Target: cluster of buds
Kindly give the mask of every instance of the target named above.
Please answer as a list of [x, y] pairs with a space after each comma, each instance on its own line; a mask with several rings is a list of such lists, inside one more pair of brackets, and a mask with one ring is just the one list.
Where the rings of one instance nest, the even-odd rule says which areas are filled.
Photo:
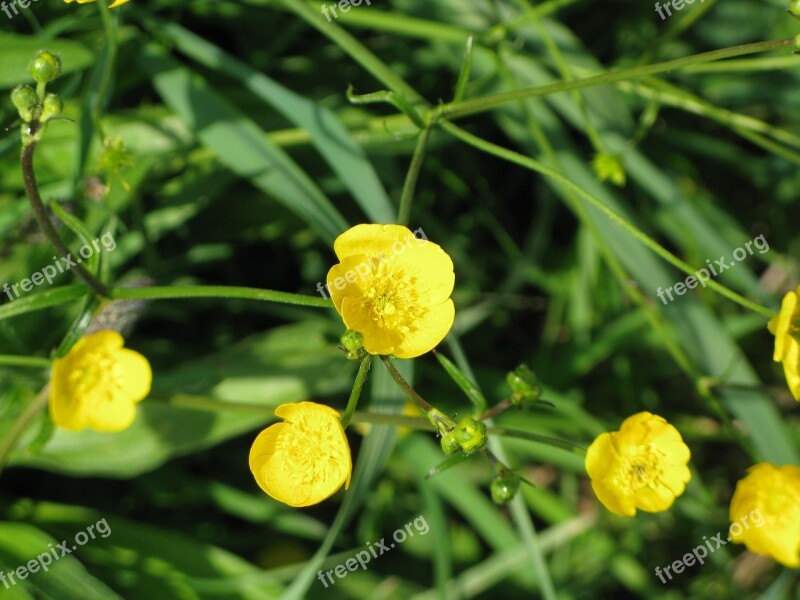
[[444, 453], [450, 455], [461, 451], [468, 455], [483, 449], [486, 445], [488, 438], [485, 424], [471, 416], [465, 417], [458, 423], [434, 407], [426, 414], [441, 436], [440, 444]]
[[55, 94], [46, 92], [46, 87], [48, 83], [56, 79], [61, 73], [61, 62], [56, 56], [42, 49], [35, 56], [29, 66], [29, 72], [37, 85], [35, 89], [29, 85], [20, 85], [12, 91], [11, 98], [23, 122], [22, 133], [24, 146], [39, 140], [45, 124], [52, 119], [61, 116], [63, 105], [59, 97]]

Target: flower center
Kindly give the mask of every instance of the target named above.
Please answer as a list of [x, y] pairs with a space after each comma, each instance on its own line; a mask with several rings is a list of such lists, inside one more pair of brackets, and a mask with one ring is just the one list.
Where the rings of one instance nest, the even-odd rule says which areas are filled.
[[291, 423], [294, 430], [290, 435], [281, 436], [281, 453], [287, 464], [289, 472], [295, 480], [295, 485], [308, 485], [332, 479], [341, 472], [341, 466], [347, 463], [347, 457], [345, 456], [338, 424], [333, 418], [325, 418], [322, 423], [316, 417], [312, 424], [305, 415], [300, 415]]
[[417, 277], [408, 277], [401, 268], [393, 268], [386, 260], [380, 260], [377, 265], [373, 264], [371, 278], [367, 283], [365, 295], [368, 303], [371, 317], [378, 327], [387, 329], [405, 334], [412, 330], [416, 321], [424, 316], [427, 310], [419, 306]]
[[778, 529], [789, 528], [797, 523], [800, 515], [800, 506], [797, 501], [797, 498], [787, 491], [770, 489], [768, 493], [762, 495], [764, 506], [765, 518], [770, 524], [770, 526]]
[[661, 454], [653, 446], [641, 446], [621, 456], [613, 478], [615, 485], [634, 495], [643, 488], [649, 488], [656, 487], [662, 474], [662, 470], [660, 466]]
[[94, 402], [111, 401], [123, 385], [121, 368], [110, 353], [99, 350], [85, 355], [78, 360], [69, 374], [68, 379], [72, 388], [74, 396], [89, 399]]

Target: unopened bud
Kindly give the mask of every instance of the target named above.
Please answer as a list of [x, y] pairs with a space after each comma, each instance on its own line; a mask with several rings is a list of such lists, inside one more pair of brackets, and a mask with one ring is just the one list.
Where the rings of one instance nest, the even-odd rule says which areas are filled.
[[533, 403], [539, 400], [542, 392], [541, 386], [538, 382], [534, 373], [525, 365], [520, 365], [513, 371], [508, 373], [507, 378], [507, 382], [511, 388], [512, 392], [511, 401], [516, 406]]
[[507, 469], [502, 469], [492, 482], [490, 488], [493, 501], [498, 504], [504, 504], [510, 502], [519, 490], [521, 480], [519, 475]]
[[51, 93], [46, 95], [42, 105], [42, 111], [40, 119], [43, 123], [60, 115], [63, 109], [63, 103], [57, 95]]
[[618, 155], [602, 153], [595, 156], [592, 163], [592, 167], [597, 177], [601, 182], [610, 181], [615, 185], [619, 187], [624, 186], [626, 181], [626, 174], [622, 163]]
[[21, 85], [13, 89], [11, 96], [12, 101], [18, 111], [20, 116], [24, 122], [29, 122], [33, 120], [35, 110], [38, 104], [39, 98], [35, 91], [31, 86], [25, 85]]
[[800, 19], [800, 0], [791, 0], [788, 9], [787, 7], [787, 11], [793, 16]]
[[482, 422], [477, 420], [472, 417], [466, 417], [457, 425], [456, 429], [452, 432], [461, 449], [467, 454], [471, 454], [483, 448], [487, 442], [486, 425]]
[[58, 57], [44, 50], [40, 50], [36, 55], [29, 65], [29, 73], [37, 83], [47, 83], [57, 78], [61, 73], [61, 63]]
[[441, 448], [445, 454], [450, 455], [455, 453], [459, 451], [461, 447], [453, 432], [444, 434], [440, 441]]
[[341, 338], [341, 343], [349, 360], [361, 360], [366, 356], [366, 351], [363, 347], [363, 335], [359, 332], [354, 330], [348, 329]]

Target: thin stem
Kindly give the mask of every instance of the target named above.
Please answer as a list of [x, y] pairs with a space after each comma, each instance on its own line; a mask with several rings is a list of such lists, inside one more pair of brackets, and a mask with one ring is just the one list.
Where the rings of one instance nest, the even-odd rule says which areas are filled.
[[[23, 146], [21, 157], [21, 163], [24, 185], [35, 217], [41, 229], [62, 257], [71, 256], [71, 251], [61, 239], [50, 219], [40, 195], [33, 165], [34, 156], [37, 145], [35, 140]], [[109, 292], [107, 286], [97, 279], [78, 262], [71, 267], [82, 280], [98, 295], [102, 297], [109, 297]], [[38, 121], [30, 124], [32, 135], [39, 126]]]
[[475, 418], [478, 420], [485, 420], [490, 419], [499, 414], [507, 410], [513, 406], [511, 399], [505, 399], [496, 405], [490, 408]]
[[152, 300], [192, 298], [221, 298], [244, 299], [263, 301], [320, 308], [332, 308], [333, 304], [327, 299], [284, 292], [254, 288], [221, 286], [178, 286], [170, 287], [115, 288], [111, 290], [110, 299], [148, 299]]
[[[680, 270], [690, 275], [695, 275], [697, 271], [659, 244], [649, 236], [637, 228], [598, 199], [558, 171], [522, 154], [497, 145], [472, 134], [448, 122], [444, 122], [440, 125], [455, 137], [476, 148], [552, 178], [580, 196], [626, 230], [643, 244], [659, 256]], [[753, 302], [724, 286], [712, 280], [707, 280], [705, 285], [742, 306], [771, 319], [775, 315], [774, 311]]]
[[50, 387], [48, 383], [39, 393], [20, 416], [16, 420], [4, 438], [0, 442], [0, 472], [1, 474], [12, 452], [23, 434], [28, 427], [38, 415], [47, 406]]
[[401, 225], [408, 225], [414, 195], [420, 171], [423, 164], [427, 146], [432, 130], [432, 125], [429, 121], [419, 135], [410, 166], [405, 181], [399, 208], [397, 223]]
[[408, 383], [397, 370], [391, 362], [391, 360], [388, 356], [380, 355], [380, 358], [388, 372], [398, 385], [410, 398], [416, 402], [420, 409], [427, 413], [433, 410], [433, 406], [423, 399]]
[[585, 454], [586, 450], [583, 446], [574, 443], [559, 439], [530, 432], [493, 427], [488, 427], [487, 434], [509, 437], [513, 437], [542, 443], [568, 450], [577, 454]]
[[361, 362], [348, 402], [347, 406], [341, 420], [342, 427], [346, 429], [352, 418], [362, 392], [372, 361], [373, 355], [368, 354]]
[[0, 366], [12, 366], [38, 368], [49, 368], [53, 365], [49, 359], [38, 357], [4, 355], [0, 355]]
[[539, 97], [556, 93], [640, 78], [649, 75], [681, 69], [693, 65], [793, 46], [795, 42], [794, 37], [780, 40], [772, 40], [730, 47], [693, 55], [687, 57], [649, 65], [613, 71], [582, 79], [556, 83], [485, 95], [457, 103], [453, 102], [439, 106], [435, 111], [443, 117], [456, 118], [488, 111], [495, 108], [520, 99]]

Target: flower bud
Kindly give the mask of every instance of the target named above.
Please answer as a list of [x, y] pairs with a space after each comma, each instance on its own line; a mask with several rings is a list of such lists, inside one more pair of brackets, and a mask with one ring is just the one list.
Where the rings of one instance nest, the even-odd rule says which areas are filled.
[[453, 432], [444, 434], [440, 441], [441, 448], [445, 454], [450, 455], [455, 453], [459, 451], [461, 447]]
[[800, 19], [800, 0], [791, 0], [787, 9], [787, 11], [793, 16]]
[[596, 155], [592, 162], [592, 167], [598, 179], [602, 182], [607, 180], [619, 187], [624, 186], [626, 181], [626, 174], [622, 163], [618, 155], [601, 153]]
[[492, 482], [490, 488], [493, 501], [497, 504], [506, 504], [515, 496], [519, 489], [521, 480], [519, 475], [507, 469], [502, 469]]
[[341, 343], [349, 360], [361, 360], [366, 356], [366, 351], [363, 347], [363, 335], [359, 332], [354, 330], [348, 329], [341, 338]]
[[40, 121], [45, 122], [60, 115], [63, 109], [63, 103], [57, 95], [51, 93], [46, 95], [42, 105], [43, 106]]
[[13, 103], [17, 109], [22, 120], [26, 122], [33, 120], [35, 110], [38, 104], [39, 98], [35, 91], [31, 86], [25, 85], [21, 85], [13, 89], [11, 97]]
[[58, 57], [44, 50], [40, 50], [36, 55], [29, 65], [29, 73], [37, 83], [47, 83], [57, 78], [61, 73], [61, 62]]
[[437, 409], [433, 408], [427, 412], [427, 416], [432, 425], [436, 428], [437, 432], [444, 437], [447, 434], [453, 430], [456, 426], [455, 422], [448, 416]]
[[483, 448], [487, 442], [486, 425], [482, 422], [477, 420], [472, 417], [465, 417], [458, 425], [452, 433], [463, 451], [467, 454], [471, 454]]
[[508, 373], [507, 378], [507, 382], [512, 391], [511, 402], [516, 406], [533, 403], [539, 400], [542, 392], [541, 386], [538, 382], [534, 373], [525, 365], [520, 365], [513, 371]]

